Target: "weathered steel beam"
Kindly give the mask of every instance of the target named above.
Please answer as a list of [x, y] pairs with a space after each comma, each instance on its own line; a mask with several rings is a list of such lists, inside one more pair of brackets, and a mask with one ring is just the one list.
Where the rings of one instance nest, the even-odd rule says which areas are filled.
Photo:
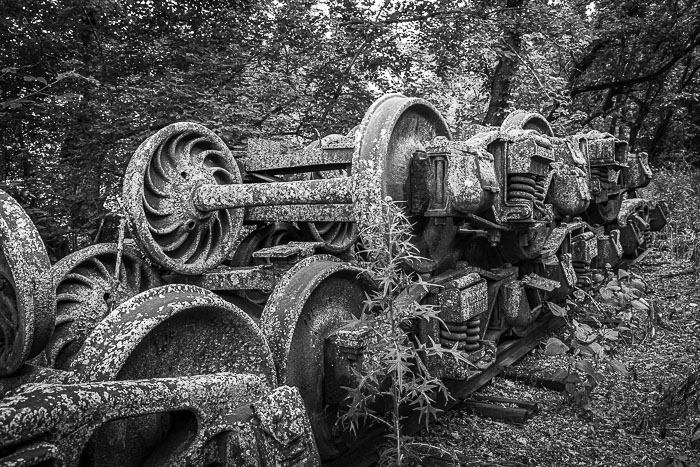
[[294, 204], [290, 205], [264, 206], [259, 206], [247, 207], [244, 218], [246, 222], [276, 222], [282, 219], [289, 222], [354, 222], [355, 218], [354, 209], [352, 204]]
[[343, 204], [352, 202], [352, 180], [349, 176], [325, 179], [294, 181], [290, 182], [241, 184], [222, 185], [208, 184], [198, 187], [194, 194], [194, 204], [197, 209], [203, 211], [213, 211], [238, 207], [287, 205], [294, 204]]
[[353, 149], [351, 139], [345, 147], [337, 146], [331, 149], [312, 145], [301, 150], [289, 150], [277, 141], [262, 139], [254, 139], [249, 142], [247, 154], [239, 159], [247, 172], [264, 172], [275, 174], [339, 169], [349, 167], [352, 161]]

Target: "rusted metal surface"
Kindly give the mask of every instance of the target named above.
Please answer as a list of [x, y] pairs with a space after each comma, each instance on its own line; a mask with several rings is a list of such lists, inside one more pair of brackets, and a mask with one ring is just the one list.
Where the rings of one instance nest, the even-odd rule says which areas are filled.
[[264, 172], [274, 174], [278, 173], [309, 172], [316, 170], [329, 170], [338, 169], [349, 166], [352, 162], [353, 146], [353, 138], [338, 135], [332, 140], [325, 136], [323, 140], [324, 145], [312, 144], [302, 149], [296, 148], [289, 148], [282, 143], [278, 141], [255, 138], [249, 141], [246, 156], [241, 159], [247, 172]]
[[[389, 198], [396, 202], [408, 201], [405, 191], [410, 159], [416, 150], [426, 150], [426, 145], [438, 135], [451, 139], [451, 134], [444, 119], [427, 101], [416, 98], [409, 98], [399, 94], [389, 94], [375, 101], [365, 115], [356, 133], [355, 148], [352, 165], [353, 195], [356, 221], [360, 230], [360, 236], [365, 247], [371, 250], [384, 248], [385, 236], [388, 231], [381, 201]], [[421, 269], [432, 270], [444, 259], [458, 229], [450, 222], [439, 224], [432, 221], [427, 221], [417, 226], [414, 233], [422, 256], [431, 260]]]
[[555, 167], [552, 177], [551, 199], [556, 211], [560, 216], [571, 217], [579, 215], [585, 212], [589, 205], [591, 198], [586, 174], [581, 168], [560, 164]]
[[510, 129], [535, 130], [546, 136], [553, 137], [554, 133], [549, 123], [541, 114], [534, 112], [530, 112], [519, 110], [512, 112], [506, 117], [501, 125], [501, 131], [507, 131]]
[[199, 211], [214, 211], [236, 207], [314, 204], [346, 204], [351, 202], [351, 192], [352, 186], [351, 179], [346, 177], [295, 181], [273, 183], [255, 183], [240, 185], [222, 185], [204, 184], [198, 187], [193, 193], [195, 206]]
[[240, 267], [231, 267], [221, 266], [209, 272], [197, 275], [168, 274], [163, 276], [163, 280], [169, 284], [186, 284], [200, 287], [209, 290], [217, 291], [232, 290], [239, 290], [243, 291], [254, 290], [271, 290], [285, 271], [263, 265], [258, 266]]
[[49, 278], [51, 282], [50, 296], [55, 296], [56, 327], [45, 349], [45, 353], [48, 365], [60, 369], [67, 369], [72, 356], [76, 353], [87, 336], [104, 317], [121, 303], [143, 291], [162, 285], [162, 281], [154, 268], [148, 265], [133, 246], [126, 244], [123, 250], [117, 279], [115, 279], [118, 251], [117, 244], [98, 244], [80, 250], [65, 257], [52, 266], [49, 271]]
[[352, 204], [318, 204], [314, 205], [302, 204], [297, 205], [257, 206], [247, 208], [245, 218], [247, 222], [276, 222], [283, 220], [290, 222], [308, 222], [311, 218], [314, 223], [355, 223], [355, 211]]
[[[357, 224], [354, 220], [354, 212], [350, 211], [347, 216], [336, 216], [332, 219], [324, 221], [306, 222], [300, 223], [299, 226], [307, 240], [323, 242], [323, 251], [333, 254], [339, 254], [347, 251], [357, 240], [359, 233]], [[321, 139], [310, 144], [306, 149], [315, 149], [322, 147], [325, 154], [336, 157], [340, 153], [346, 158], [349, 154], [348, 164], [337, 170], [312, 171], [307, 174], [309, 179], [319, 179], [350, 176], [352, 156], [354, 149], [354, 128], [348, 135], [344, 136], [335, 134], [326, 136]], [[316, 217], [308, 217], [312, 219], [320, 219]], [[343, 205], [348, 207], [352, 205]]]
[[484, 150], [470, 146], [466, 142], [449, 140], [444, 137], [438, 137], [429, 143], [427, 150], [430, 159], [439, 159], [433, 163], [438, 170], [436, 175], [432, 169], [429, 174], [438, 179], [426, 181], [432, 186], [430, 199], [422, 215], [429, 216], [448, 216], [463, 213], [479, 213], [491, 208], [500, 189], [495, 176], [493, 156]]
[[18, 370], [26, 360], [38, 354], [43, 348], [53, 331], [55, 304], [47, 303], [40, 305], [41, 300], [49, 294], [45, 275], [51, 265], [43, 243], [35, 226], [20, 205], [4, 191], [0, 190], [0, 365], [0, 376], [7, 376]]
[[[196, 375], [187, 377], [56, 385], [45, 385], [0, 401], [0, 445], [15, 447], [3, 452], [2, 465], [38, 465], [43, 461], [52, 460], [59, 465], [208, 465], [215, 463], [246, 462], [250, 465], [320, 465], [301, 400], [294, 388], [281, 387], [272, 391], [266, 378], [251, 374], [216, 373], [211, 375]], [[132, 422], [132, 433], [122, 431], [126, 422]]]
[[670, 211], [665, 201], [660, 201], [655, 203], [651, 209], [649, 215], [650, 229], [653, 231], [660, 231], [666, 225]]
[[618, 217], [618, 225], [620, 232], [620, 243], [622, 246], [625, 257], [631, 259], [637, 256], [647, 248], [647, 240], [650, 232], [649, 211], [648, 203], [644, 199], [634, 198], [623, 200]]
[[652, 172], [648, 164], [648, 154], [644, 152], [634, 154], [630, 153], [628, 156], [628, 163], [629, 167], [623, 168], [622, 173], [624, 182], [626, 187], [632, 189], [641, 188], [647, 186], [650, 182], [652, 178]]
[[130, 161], [125, 174], [123, 193], [124, 204], [139, 244], [155, 261], [165, 267], [182, 273], [197, 274], [219, 265], [232, 251], [243, 220], [244, 208], [234, 208], [204, 212], [196, 208], [193, 196], [199, 186], [241, 184], [241, 177], [237, 164], [229, 150], [220, 138], [203, 126], [193, 123], [177, 123], [165, 127], [142, 143]]
[[292, 260], [296, 262], [301, 259], [314, 255], [316, 249], [323, 246], [323, 242], [289, 242], [289, 243], [267, 247], [257, 251], [251, 255], [255, 258], [266, 258], [272, 260], [281, 259], [289, 261]]
[[323, 255], [310, 257], [294, 265], [282, 279], [271, 295], [261, 317], [260, 326], [271, 347], [280, 383], [297, 387], [303, 397], [322, 458], [331, 458], [338, 455], [338, 449], [335, 445], [332, 430], [335, 420], [332, 408], [327, 407], [323, 388], [324, 348], [326, 339], [348, 319], [359, 316], [363, 307], [364, 294], [370, 285], [358, 276], [358, 270], [354, 267]]
[[[252, 140], [246, 152], [234, 155], [214, 133], [195, 123], [178, 123], [164, 128], [141, 144], [129, 165], [124, 184], [126, 208], [139, 247], [164, 270], [165, 286], [132, 248], [125, 248], [121, 265], [113, 245], [92, 247], [56, 264], [51, 280], [40, 280], [36, 290], [57, 292], [58, 327], [45, 353], [49, 358], [20, 366], [47, 339], [28, 339], [0, 388], [9, 412], [29, 414], [17, 418], [11, 434], [24, 433], [19, 441], [0, 441], [6, 462], [44, 462], [121, 465], [154, 461], [173, 464], [318, 465], [317, 447], [323, 459], [338, 457], [353, 440], [333, 427], [347, 392], [374, 356], [372, 337], [378, 331], [357, 320], [367, 292], [375, 286], [354, 263], [386, 245], [392, 214], [402, 209], [412, 223], [412, 241], [422, 259], [409, 260], [404, 267], [432, 284], [409, 287], [397, 303], [417, 302], [438, 307], [439, 320], [416, 321], [411, 334], [423, 344], [447, 346], [463, 353], [464, 360], [428, 358], [425, 363], [433, 375], [474, 383], [492, 374], [502, 335], [522, 336], [525, 343], [537, 329], [543, 302], [562, 300], [576, 287], [591, 285], [594, 270], [613, 267], [640, 254], [648, 244], [650, 231], [662, 228], [669, 214], [665, 204], [651, 205], [635, 195], [652, 177], [644, 154], [629, 154], [626, 142], [596, 131], [558, 139], [545, 118], [534, 112], [514, 111], [499, 128], [485, 130], [464, 141], [454, 141], [441, 114], [424, 100], [391, 93], [377, 100], [349, 135], [328, 135], [301, 149], [270, 140]], [[16, 285], [17, 274], [31, 277], [49, 262], [17, 267], [5, 230], [31, 234], [12, 213], [2, 226], [4, 287]], [[36, 315], [49, 315], [53, 324], [54, 293], [38, 306], [9, 306], [10, 313], [33, 321], [24, 334], [36, 333]], [[52, 439], [39, 433], [47, 429], [57, 434]], [[41, 367], [47, 363], [71, 372]], [[314, 255], [319, 250], [337, 255]]]
[[252, 373], [264, 375], [272, 386], [277, 381], [271, 355], [266, 341], [260, 329], [247, 314], [203, 288], [186, 285], [165, 285], [140, 294], [126, 301], [101, 321], [72, 360], [70, 368], [87, 381], [103, 381], [117, 378], [126, 379], [179, 376], [217, 372]]

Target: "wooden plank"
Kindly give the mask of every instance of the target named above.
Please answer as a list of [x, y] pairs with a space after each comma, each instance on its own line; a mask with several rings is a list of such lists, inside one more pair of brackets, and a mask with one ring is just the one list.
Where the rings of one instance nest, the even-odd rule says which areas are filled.
[[506, 407], [496, 404], [471, 400], [466, 400], [452, 408], [455, 410], [461, 410], [473, 414], [514, 424], [522, 425], [533, 415], [533, 411], [529, 409], [520, 407]]
[[478, 394], [474, 394], [470, 397], [475, 401], [508, 404], [523, 408], [528, 409], [536, 413], [540, 410], [537, 402], [520, 400], [500, 397], [494, 396], [489, 396]]
[[533, 387], [543, 388], [559, 392], [565, 391], [565, 382], [554, 380], [550, 378], [530, 376], [531, 375], [522, 375], [510, 372], [505, 372], [503, 375], [504, 378], [514, 381], [518, 381]]

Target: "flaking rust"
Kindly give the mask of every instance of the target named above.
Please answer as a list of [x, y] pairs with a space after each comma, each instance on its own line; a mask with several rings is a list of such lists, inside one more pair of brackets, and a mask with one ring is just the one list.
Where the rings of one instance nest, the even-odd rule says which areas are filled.
[[0, 240], [1, 244], [0, 259], [0, 293], [2, 297], [2, 341], [0, 341], [0, 376], [7, 376], [17, 371], [27, 359], [39, 353], [44, 347], [53, 330], [55, 303], [50, 299], [40, 307], [39, 303], [45, 296], [52, 296], [48, 290], [46, 275], [50, 265], [47, 252], [36, 228], [22, 208], [11, 196], [0, 190]]
[[[131, 445], [128, 452], [96, 452], [92, 460], [108, 460], [112, 466], [127, 461], [155, 465], [210, 465], [214, 462], [239, 464], [241, 447], [249, 448], [249, 465], [278, 466], [320, 466], [303, 405], [297, 389], [284, 386], [272, 390], [264, 377], [248, 374], [216, 373], [218, 374], [172, 378], [55, 385], [44, 385], [0, 401], [0, 444], [17, 446], [12, 453], [6, 454], [0, 459], [4, 465], [35, 465], [51, 459], [58, 465], [76, 465], [81, 461], [91, 460], [83, 453], [89, 444], [96, 448], [107, 448], [117, 442], [133, 443], [118, 428], [125, 420], [141, 422], [140, 431], [164, 426], [176, 431], [192, 421], [189, 443], [174, 449], [153, 451], [155, 438], [147, 438]], [[228, 443], [228, 449], [220, 449], [224, 441]], [[118, 437], [105, 439], [105, 433]], [[153, 426], [154, 418], [159, 420], [159, 425]]]
[[405, 326], [421, 346], [452, 349], [444, 358], [426, 358], [426, 368], [439, 378], [469, 380], [495, 363], [502, 336], [524, 337], [539, 326], [544, 301], [561, 302], [577, 287], [590, 287], [598, 271], [638, 257], [649, 246], [650, 233], [664, 227], [669, 213], [665, 203], [652, 204], [636, 195], [652, 179], [645, 154], [630, 154], [626, 143], [606, 133], [592, 132], [558, 138], [542, 114], [514, 111], [499, 128], [484, 128], [463, 141], [454, 139], [441, 113], [424, 100], [391, 93], [374, 102], [359, 125], [345, 135], [322, 135], [305, 147], [290, 147], [271, 140], [254, 140], [235, 156], [218, 136], [200, 124], [184, 122], [166, 126], [143, 142], [128, 165], [122, 197], [136, 245], [97, 245], [68, 256], [49, 269], [48, 258], [34, 226], [16, 202], [0, 191], [0, 289], [3, 319], [0, 346], [0, 464], [33, 465], [54, 460], [57, 465], [311, 465], [340, 456], [355, 441], [351, 433], [339, 431], [335, 420], [348, 404], [346, 387], [355, 385], [378, 355], [374, 349], [382, 332], [361, 319], [363, 313], [378, 313], [366, 298], [388, 284], [370, 277], [361, 263], [387, 255], [395, 214], [407, 215], [415, 254], [401, 266], [406, 274], [422, 277], [400, 293], [395, 307], [435, 306], [439, 319], [415, 319]]

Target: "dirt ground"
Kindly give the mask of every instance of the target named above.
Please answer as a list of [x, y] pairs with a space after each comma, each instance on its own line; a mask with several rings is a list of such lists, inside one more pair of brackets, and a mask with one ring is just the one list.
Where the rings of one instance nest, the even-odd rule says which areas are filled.
[[[630, 372], [625, 377], [601, 361], [594, 361], [594, 366], [605, 378], [591, 393], [589, 404], [583, 407], [562, 393], [499, 377], [479, 393], [538, 403], [539, 412], [520, 426], [499, 422], [454, 409], [432, 424], [429, 432], [423, 431], [414, 441], [435, 445], [454, 455], [464, 466], [634, 466], [690, 466], [700, 464], [700, 442], [691, 440], [700, 419], [697, 403], [700, 396], [700, 382], [686, 379], [700, 368], [700, 302], [699, 273], [689, 262], [671, 258], [667, 252], [653, 251], [638, 264], [631, 267], [630, 271], [640, 275], [648, 284], [646, 299], [656, 304], [654, 314], [639, 317], [637, 330], [620, 332], [620, 338], [612, 343], [608, 355], [623, 363]], [[565, 367], [572, 354], [546, 357], [544, 343], [515, 365], [514, 371], [521, 375], [552, 376], [558, 368]], [[600, 310], [589, 301], [574, 315], [582, 320], [596, 315]], [[572, 329], [565, 325], [555, 335], [563, 340]], [[453, 462], [426, 460], [424, 464], [449, 465]]]

